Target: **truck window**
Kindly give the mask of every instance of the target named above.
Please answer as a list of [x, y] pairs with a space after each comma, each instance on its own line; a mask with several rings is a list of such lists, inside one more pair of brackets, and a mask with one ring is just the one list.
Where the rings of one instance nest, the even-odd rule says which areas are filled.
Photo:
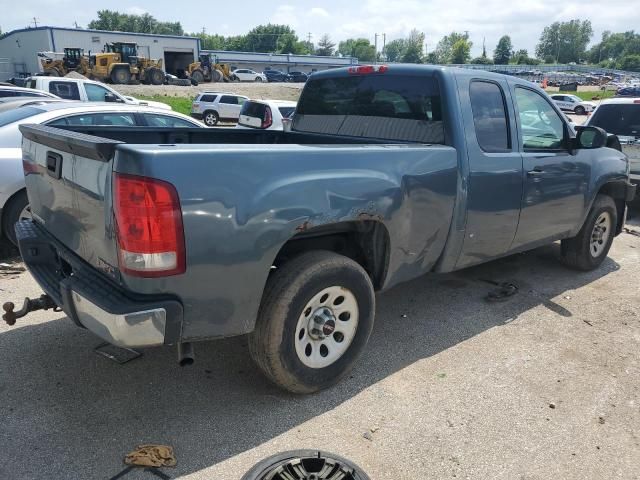
[[472, 81], [470, 85], [470, 97], [477, 141], [482, 150], [486, 152], [506, 152], [511, 150], [510, 139], [504, 96], [502, 90], [499, 85], [491, 82], [481, 81]]
[[78, 85], [74, 82], [54, 81], [49, 83], [49, 91], [54, 94], [64, 99], [71, 100], [80, 100]]
[[373, 75], [350, 75], [345, 77], [319, 78], [308, 80], [294, 117], [293, 129], [297, 131], [414, 142], [444, 144], [444, 134], [439, 87], [435, 77], [425, 76], [371, 74]]
[[640, 136], [640, 104], [633, 103], [627, 104], [605, 104], [598, 107], [590, 120], [589, 125], [602, 128], [606, 131], [615, 135], [636, 137]]
[[87, 94], [88, 100], [89, 101], [101, 102], [105, 102], [105, 95], [112, 92], [103, 87], [98, 85], [86, 83], [85, 86], [85, 90]]
[[516, 102], [521, 124], [520, 135], [522, 144], [525, 151], [530, 150], [558, 150], [563, 148], [564, 138], [564, 123], [561, 118], [548, 101], [535, 91], [519, 87], [516, 87], [515, 92]]

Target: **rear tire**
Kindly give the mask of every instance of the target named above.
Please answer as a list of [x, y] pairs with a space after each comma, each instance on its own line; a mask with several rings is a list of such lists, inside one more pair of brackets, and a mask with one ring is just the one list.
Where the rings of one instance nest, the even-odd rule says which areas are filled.
[[563, 240], [561, 246], [562, 262], [572, 268], [584, 271], [593, 270], [600, 266], [607, 256], [613, 241], [617, 222], [617, 211], [615, 203], [611, 197], [604, 195], [598, 195], [581, 229], [575, 237]]
[[223, 81], [223, 75], [219, 70], [215, 69], [212, 72], [212, 82], [219, 82]]
[[164, 73], [161, 69], [157, 68], [150, 68], [146, 75], [147, 80], [150, 84], [158, 86], [164, 84]]
[[118, 68], [113, 70], [110, 77], [112, 83], [117, 84], [128, 84], [131, 79], [131, 75], [129, 71], [124, 68]]
[[577, 106], [574, 111], [576, 115], [584, 115], [586, 112], [585, 108], [582, 106]]
[[261, 83], [263, 81], [261, 77], [256, 77], [255, 80], [255, 82], [257, 82]]
[[15, 223], [24, 219], [30, 219], [31, 217], [28, 199], [26, 190], [22, 190], [14, 195], [5, 206], [2, 218], [2, 230], [7, 238], [13, 245], [18, 246], [15, 231]]
[[248, 336], [251, 356], [267, 378], [280, 387], [293, 393], [310, 393], [324, 389], [334, 384], [350, 371], [366, 345], [373, 327], [375, 308], [375, 298], [372, 282], [365, 270], [356, 262], [344, 256], [331, 252], [318, 250], [305, 253], [295, 257], [273, 272], [266, 285], [254, 331]]
[[195, 70], [191, 75], [191, 79], [195, 81], [196, 85], [202, 83], [204, 83], [205, 79], [203, 72], [199, 70]]
[[203, 114], [203, 120], [206, 126], [212, 127], [218, 124], [219, 120], [219, 116], [217, 112], [213, 111], [208, 111]]

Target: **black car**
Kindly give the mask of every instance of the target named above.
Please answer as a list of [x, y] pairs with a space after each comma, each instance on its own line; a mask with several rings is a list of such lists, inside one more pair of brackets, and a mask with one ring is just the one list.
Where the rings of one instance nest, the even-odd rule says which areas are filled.
[[289, 72], [289, 81], [292, 82], [301, 82], [303, 83], [307, 81], [309, 77], [310, 76], [306, 73], [298, 71], [293, 71], [295, 72]]
[[289, 76], [288, 74], [281, 71], [273, 70], [266, 70], [262, 73], [267, 77], [267, 81], [270, 82], [288, 82], [289, 80]]
[[616, 96], [640, 96], [640, 86], [630, 86], [628, 87], [623, 87], [619, 88], [616, 92]]

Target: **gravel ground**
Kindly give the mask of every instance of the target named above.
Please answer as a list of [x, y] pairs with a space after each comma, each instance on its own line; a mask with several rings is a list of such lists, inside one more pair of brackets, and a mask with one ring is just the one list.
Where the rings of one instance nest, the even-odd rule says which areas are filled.
[[197, 93], [205, 91], [214, 91], [232, 93], [248, 96], [250, 98], [258, 99], [297, 100], [304, 85], [303, 83], [245, 83], [232, 82], [228, 83], [207, 83], [186, 87], [170, 85], [157, 86], [147, 85], [113, 85], [111, 86], [122, 94], [134, 96], [139, 95], [152, 96], [157, 95], [166, 96], [187, 97], [191, 98], [195, 97]]
[[[12, 327], [0, 325], [0, 403], [3, 408], [0, 436], [3, 446], [0, 479], [109, 479], [123, 469], [122, 457], [139, 443], [158, 442], [174, 446], [179, 465], [163, 470], [173, 478], [237, 480], [256, 461], [275, 452], [294, 448], [321, 448], [347, 456], [363, 467], [375, 479], [588, 479], [640, 479], [640, 302], [637, 273], [640, 268], [640, 238], [625, 232], [615, 240], [609, 259], [596, 272], [582, 273], [567, 270], [556, 261], [557, 244], [452, 274], [424, 276], [378, 296], [376, 325], [370, 343], [351, 376], [332, 389], [310, 396], [288, 396], [266, 382], [249, 360], [245, 337], [196, 345], [196, 363], [192, 367], [178, 368], [173, 349], [148, 349], [141, 358], [120, 366], [92, 352], [100, 341], [90, 333], [77, 328], [60, 313], [35, 312]], [[0, 295], [3, 301], [41, 293], [29, 273], [0, 274]], [[485, 280], [516, 282], [520, 292], [505, 303], [489, 304], [482, 299], [491, 288]], [[157, 478], [139, 470], [124, 476], [124, 480]], [[628, 226], [640, 231], [638, 214]]]

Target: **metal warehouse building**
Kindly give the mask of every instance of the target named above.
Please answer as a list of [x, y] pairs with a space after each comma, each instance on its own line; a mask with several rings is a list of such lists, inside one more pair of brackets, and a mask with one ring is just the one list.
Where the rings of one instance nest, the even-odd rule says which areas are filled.
[[220, 63], [225, 63], [230, 65], [232, 69], [239, 68], [249, 68], [259, 72], [267, 69], [280, 70], [285, 72], [300, 71], [307, 73], [332, 68], [341, 67], [358, 64], [358, 59], [354, 57], [320, 56], [310, 55], [280, 54], [245, 52], [214, 50], [203, 50], [203, 53], [211, 53], [217, 56]]
[[163, 66], [167, 72], [172, 73], [184, 68], [199, 56], [199, 39], [194, 37], [116, 32], [43, 26], [12, 31], [0, 36], [0, 81], [13, 77], [22, 77], [41, 72], [37, 52], [62, 52], [64, 48], [72, 47], [85, 49], [85, 53], [102, 51], [105, 44], [112, 42], [133, 42], [138, 44], [139, 53], [148, 58], [163, 59]]

